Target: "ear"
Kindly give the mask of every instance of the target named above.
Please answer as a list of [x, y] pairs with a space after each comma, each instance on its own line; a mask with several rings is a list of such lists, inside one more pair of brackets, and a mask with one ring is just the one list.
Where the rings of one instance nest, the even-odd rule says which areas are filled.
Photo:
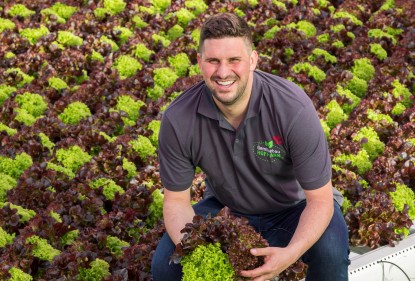
[[250, 61], [250, 70], [253, 71], [255, 70], [257, 65], [258, 59], [258, 54], [255, 49], [251, 52]]
[[201, 55], [198, 51], [197, 56], [197, 62], [200, 70], [201, 66]]

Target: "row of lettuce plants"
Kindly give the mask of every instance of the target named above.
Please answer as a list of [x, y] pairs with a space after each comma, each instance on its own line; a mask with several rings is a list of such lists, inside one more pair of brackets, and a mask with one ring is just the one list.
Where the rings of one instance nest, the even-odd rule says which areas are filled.
[[[154, 250], [164, 230], [162, 215], [163, 191], [158, 172], [157, 145], [161, 114], [168, 104], [183, 91], [201, 78], [196, 57], [201, 24], [209, 15], [226, 11], [233, 12], [246, 19], [254, 31], [254, 45], [260, 56], [258, 68], [291, 80], [303, 88], [315, 105], [328, 140], [333, 163], [333, 184], [346, 196], [343, 211], [348, 225], [351, 245], [374, 248], [401, 240], [407, 235], [415, 217], [415, 74], [415, 3], [410, 0], [367, 0], [351, 1], [304, 0], [240, 1], [181, 0], [93, 0], [37, 1], [0, 1], [0, 261], [0, 280], [151, 280], [150, 265]], [[306, 267], [299, 262], [280, 275], [281, 281], [303, 278]], [[196, 203], [204, 192], [203, 171], [197, 170], [192, 188], [192, 198]], [[244, 223], [230, 216], [223, 216], [222, 238]], [[208, 238], [198, 232], [203, 223], [200, 219], [187, 230], [199, 234], [186, 243], [196, 246], [204, 239], [204, 248]], [[244, 266], [232, 264], [229, 274]], [[212, 258], [218, 249], [212, 246]], [[188, 281], [196, 277], [189, 272]]]

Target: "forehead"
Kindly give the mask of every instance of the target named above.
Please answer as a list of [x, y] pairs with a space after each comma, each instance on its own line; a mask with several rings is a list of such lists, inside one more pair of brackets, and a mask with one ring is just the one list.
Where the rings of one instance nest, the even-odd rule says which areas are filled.
[[203, 43], [201, 50], [201, 55], [209, 57], [214, 56], [214, 57], [223, 56], [240, 56], [249, 55], [251, 48], [247, 40], [242, 37], [223, 37], [225, 38], [213, 39], [206, 39]]

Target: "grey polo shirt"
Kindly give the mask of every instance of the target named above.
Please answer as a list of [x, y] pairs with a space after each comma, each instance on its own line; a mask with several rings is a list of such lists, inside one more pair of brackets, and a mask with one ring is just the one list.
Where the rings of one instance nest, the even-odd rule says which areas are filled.
[[[314, 106], [308, 96], [295, 84], [276, 76], [260, 71], [255, 71], [252, 92], [245, 118], [236, 130], [227, 122], [215, 104], [209, 90], [203, 80], [184, 92], [170, 104], [163, 114], [159, 138], [160, 175], [163, 184], [168, 190], [183, 191], [191, 186], [194, 175], [195, 167], [199, 166], [207, 175], [207, 186], [219, 201], [233, 210], [246, 214], [260, 214], [276, 212], [293, 205], [306, 198], [303, 190], [319, 189], [331, 179], [331, 162], [326, 139]], [[342, 195], [333, 188], [335, 199], [342, 204]]]

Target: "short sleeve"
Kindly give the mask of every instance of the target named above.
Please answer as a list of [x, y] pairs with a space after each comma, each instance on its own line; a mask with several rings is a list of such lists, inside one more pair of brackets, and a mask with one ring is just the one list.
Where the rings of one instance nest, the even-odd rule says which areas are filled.
[[296, 117], [291, 126], [288, 137], [290, 146], [290, 152], [296, 177], [299, 182], [304, 189], [316, 189], [325, 185], [330, 180], [332, 175], [331, 166], [331, 160], [326, 137], [315, 109], [311, 102], [302, 109]]
[[163, 115], [159, 135], [159, 145], [158, 150], [160, 166], [160, 175], [162, 183], [167, 190], [178, 191], [183, 191], [190, 187], [192, 183], [195, 169], [190, 157], [186, 151], [183, 136], [183, 134], [178, 134], [178, 128], [175, 128], [166, 115]]

